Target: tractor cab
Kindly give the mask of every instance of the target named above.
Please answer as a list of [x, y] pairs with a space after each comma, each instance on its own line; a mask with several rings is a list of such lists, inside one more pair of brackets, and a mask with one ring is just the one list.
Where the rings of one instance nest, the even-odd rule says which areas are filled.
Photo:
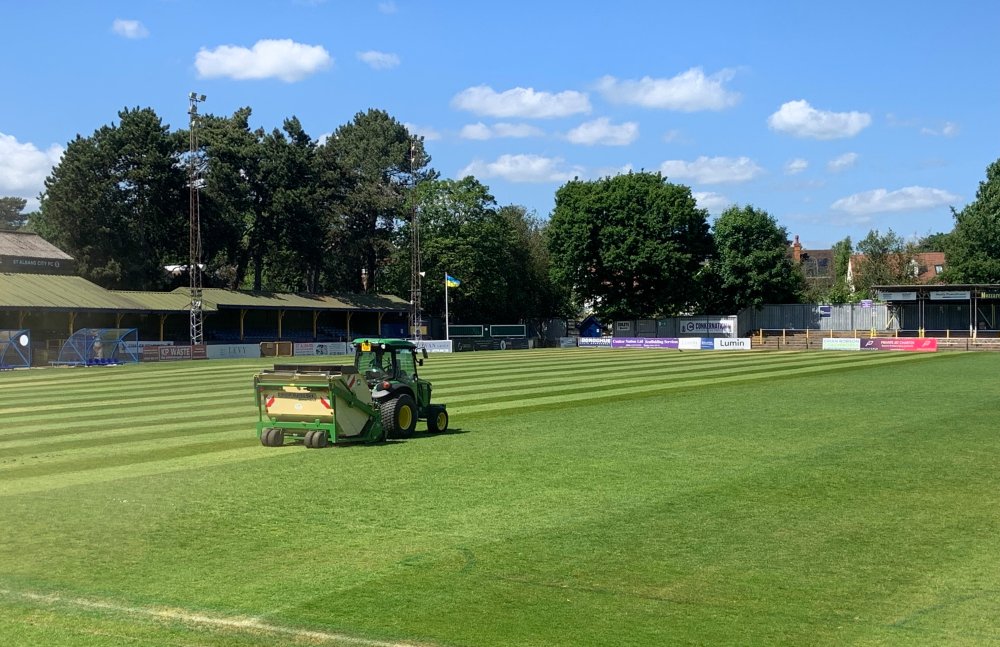
[[360, 338], [354, 340], [355, 352], [354, 365], [359, 374], [363, 375], [372, 392], [372, 399], [386, 411], [399, 411], [399, 420], [387, 420], [395, 416], [387, 414], [386, 427], [390, 436], [405, 437], [411, 435], [417, 419], [426, 419], [431, 432], [443, 431], [447, 428], [448, 418], [445, 406], [431, 404], [431, 383], [419, 377], [418, 368], [426, 357], [426, 350], [417, 348], [413, 342], [407, 340], [382, 338]]
[[412, 383], [418, 380], [417, 366], [423, 364], [423, 357], [418, 358], [415, 344], [406, 340], [386, 339], [355, 339], [355, 369], [364, 376], [370, 387], [374, 388], [383, 381]]

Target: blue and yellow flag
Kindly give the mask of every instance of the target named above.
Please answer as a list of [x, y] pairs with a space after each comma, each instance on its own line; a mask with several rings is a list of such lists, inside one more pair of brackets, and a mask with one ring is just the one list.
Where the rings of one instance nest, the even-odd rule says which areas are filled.
[[445, 280], [447, 287], [458, 287], [461, 283], [460, 279], [455, 278], [450, 275], [446, 273], [445, 276]]

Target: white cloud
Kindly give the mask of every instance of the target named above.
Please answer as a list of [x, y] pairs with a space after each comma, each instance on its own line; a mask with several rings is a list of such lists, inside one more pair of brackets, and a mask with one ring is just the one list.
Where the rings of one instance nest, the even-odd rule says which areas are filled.
[[921, 134], [936, 136], [952, 137], [958, 134], [959, 128], [957, 124], [953, 122], [947, 122], [939, 129], [934, 129], [926, 127], [921, 129]]
[[843, 171], [854, 166], [859, 156], [857, 153], [849, 152], [830, 160], [827, 164], [828, 171], [836, 173]]
[[473, 175], [479, 179], [490, 178], [500, 178], [511, 182], [530, 183], [563, 182], [570, 180], [574, 177], [582, 175], [583, 171], [579, 167], [567, 168], [563, 166], [564, 159], [527, 154], [501, 155], [495, 162], [485, 162], [481, 160], [475, 160], [458, 173], [458, 177]]
[[31, 143], [21, 143], [13, 136], [0, 133], [0, 195], [27, 198], [29, 202], [26, 209], [30, 211], [38, 208], [37, 195], [44, 189], [44, 180], [59, 161], [64, 151], [63, 147], [54, 144], [45, 150], [41, 150]]
[[0, 133], [0, 191], [22, 195], [27, 192], [36, 193], [42, 189], [44, 180], [65, 151], [61, 146], [53, 144], [46, 151], [39, 150], [33, 143], [21, 143], [13, 136]]
[[871, 115], [860, 112], [834, 112], [817, 110], [804, 100], [785, 102], [779, 110], [768, 117], [768, 126], [774, 130], [802, 137], [826, 140], [852, 137], [871, 124]]
[[941, 207], [958, 202], [961, 198], [944, 190], [917, 186], [912, 186], [892, 191], [882, 188], [855, 194], [839, 199], [831, 205], [832, 209], [854, 215], [867, 215], [881, 213], [924, 210]]
[[666, 143], [672, 143], [680, 141], [682, 137], [682, 134], [680, 130], [673, 129], [666, 132], [663, 137], [663, 141]]
[[482, 141], [491, 139], [495, 136], [491, 127], [481, 122], [474, 124], [468, 124], [463, 127], [460, 132], [460, 137], [464, 139], [478, 140]]
[[808, 168], [809, 164], [807, 160], [801, 158], [797, 158], [787, 162], [784, 168], [786, 175], [794, 175], [800, 173]]
[[616, 103], [638, 105], [643, 107], [691, 112], [705, 110], [720, 110], [731, 107], [740, 101], [739, 93], [728, 91], [723, 85], [734, 77], [733, 70], [723, 70], [711, 76], [706, 76], [701, 68], [693, 68], [671, 78], [654, 78], [647, 76], [637, 80], [619, 80], [611, 76], [604, 76], [597, 83], [597, 88], [607, 100]]
[[478, 123], [465, 125], [460, 132], [460, 138], [475, 140], [487, 140], [497, 138], [515, 138], [538, 137], [545, 135], [543, 130], [529, 124], [520, 124], [499, 122], [489, 126], [479, 121]]
[[567, 139], [574, 144], [591, 145], [626, 146], [637, 140], [639, 132], [638, 122], [628, 122], [618, 125], [612, 124], [607, 116], [581, 124], [567, 133]]
[[230, 45], [222, 45], [213, 50], [201, 49], [196, 56], [195, 64], [200, 78], [211, 78], [226, 77], [238, 80], [276, 78], [286, 82], [296, 82], [330, 65], [333, 59], [324, 47], [301, 44], [288, 39], [274, 40], [266, 39], [257, 41], [251, 49]]
[[468, 88], [457, 94], [452, 100], [452, 107], [482, 115], [503, 118], [513, 117], [522, 118], [544, 118], [561, 117], [590, 112], [591, 108], [588, 95], [575, 91], [566, 91], [558, 93], [537, 92], [532, 88], [515, 88], [499, 93], [485, 85]]
[[112, 27], [112, 31], [120, 36], [130, 39], [141, 39], [146, 37], [150, 34], [147, 29], [140, 21], [120, 19], [116, 18], [113, 22]]
[[709, 192], [693, 192], [692, 194], [696, 201], [698, 207], [706, 210], [713, 214], [719, 214], [728, 207], [733, 204], [732, 200], [720, 194]]
[[378, 70], [392, 69], [400, 64], [400, 58], [395, 54], [382, 52], [373, 50], [356, 53], [358, 59], [370, 66], [372, 68]]
[[378, 3], [378, 12], [389, 15], [396, 13], [398, 9], [396, 3], [392, 1], [387, 1]]
[[669, 178], [676, 179], [689, 179], [702, 184], [735, 183], [749, 181], [762, 174], [764, 170], [748, 157], [731, 158], [725, 157], [717, 157], [709, 158], [704, 155], [691, 162], [680, 160], [668, 160], [661, 164], [660, 171]]
[[404, 121], [403, 125], [411, 135], [416, 135], [424, 138], [425, 141], [431, 141], [440, 140], [442, 137], [440, 131], [428, 126], [422, 126]]

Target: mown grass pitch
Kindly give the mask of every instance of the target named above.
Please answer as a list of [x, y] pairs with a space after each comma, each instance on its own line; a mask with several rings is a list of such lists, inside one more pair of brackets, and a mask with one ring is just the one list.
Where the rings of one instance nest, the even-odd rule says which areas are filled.
[[257, 444], [251, 376], [264, 360], [0, 372], [0, 645], [236, 645], [321, 644], [385, 645], [1000, 644], [1000, 452], [998, 410], [1000, 354], [682, 352], [670, 351], [538, 350], [431, 356], [423, 370], [450, 411], [454, 433], [377, 445], [308, 450], [300, 446], [266, 448]]

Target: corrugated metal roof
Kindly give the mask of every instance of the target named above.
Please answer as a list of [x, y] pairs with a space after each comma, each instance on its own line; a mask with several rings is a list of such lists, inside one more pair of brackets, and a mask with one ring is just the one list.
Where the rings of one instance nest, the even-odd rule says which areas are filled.
[[[0, 273], [0, 309], [37, 308], [64, 310], [104, 310], [138, 312], [180, 312], [189, 310], [190, 300], [189, 288], [179, 288], [171, 292], [131, 291], [109, 291], [80, 277], [60, 275], [9, 273]], [[242, 308], [357, 311], [356, 310], [405, 312], [410, 304], [401, 298], [389, 295], [303, 295], [280, 293], [256, 293], [205, 287], [203, 291], [203, 310], [216, 311], [219, 307]]]
[[[205, 303], [221, 307], [240, 308], [328, 310], [354, 311], [359, 310], [400, 312], [409, 309], [409, 303], [401, 298], [390, 295], [313, 295], [267, 292], [254, 292], [231, 290], [216, 288], [204, 288], [203, 293]], [[178, 288], [172, 293], [188, 295], [188, 288]]]
[[2, 273], [0, 277], [0, 308], [43, 308], [63, 310], [126, 310], [131, 312], [145, 310], [142, 305], [124, 295], [111, 292], [80, 277], [57, 275]]
[[37, 234], [24, 232], [6, 231], [0, 231], [0, 255], [19, 256], [23, 257], [68, 260], [74, 260], [71, 256], [42, 238]]
[[[191, 298], [186, 288], [183, 293], [178, 291], [168, 292], [138, 291], [110, 291], [114, 294], [121, 295], [141, 305], [143, 310], [158, 312], [166, 312], [189, 311]], [[218, 310], [213, 303], [203, 299], [202, 310], [209, 312]]]

